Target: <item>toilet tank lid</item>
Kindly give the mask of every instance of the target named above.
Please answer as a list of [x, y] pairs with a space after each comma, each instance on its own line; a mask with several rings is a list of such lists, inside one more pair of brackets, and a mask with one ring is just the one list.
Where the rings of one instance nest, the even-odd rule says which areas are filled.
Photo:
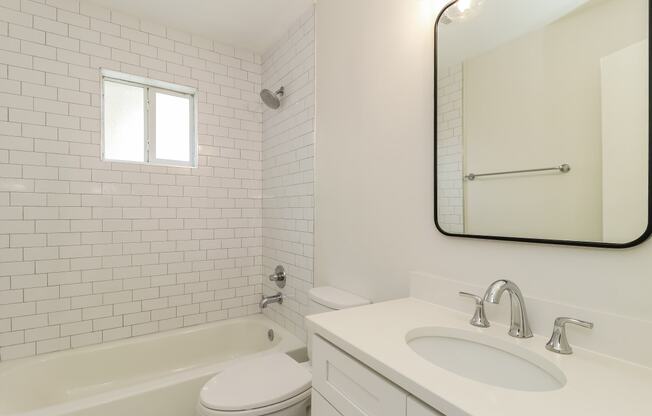
[[351, 293], [333, 287], [326, 286], [314, 288], [309, 290], [309, 296], [312, 301], [329, 308], [337, 310], [370, 304], [371, 301]]

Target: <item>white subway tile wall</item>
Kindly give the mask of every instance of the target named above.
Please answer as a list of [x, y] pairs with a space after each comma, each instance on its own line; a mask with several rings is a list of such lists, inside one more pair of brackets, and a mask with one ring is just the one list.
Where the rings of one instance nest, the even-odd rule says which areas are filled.
[[437, 115], [438, 121], [437, 138], [438, 202], [438, 213], [439, 225], [446, 231], [453, 233], [464, 233], [463, 159], [463, 68], [461, 64], [438, 71], [437, 89], [438, 101]]
[[[0, 2], [0, 361], [98, 343], [259, 312], [257, 304], [262, 290], [262, 111], [258, 92], [261, 86], [262, 60], [259, 55], [76, 0], [8, 0]], [[191, 169], [102, 162], [100, 158], [100, 67], [198, 88], [199, 104], [199, 168]], [[306, 104], [304, 111], [276, 121], [267, 145], [279, 170], [287, 170], [286, 180], [296, 165], [285, 157], [295, 156], [301, 173], [312, 172], [310, 128], [304, 127], [313, 106]], [[288, 193], [302, 195], [291, 200], [300, 217], [291, 236], [300, 235], [305, 258], [292, 260], [291, 275], [302, 280], [301, 291], [309, 284], [312, 213], [312, 178], [288, 187]], [[288, 81], [288, 103], [312, 100], [312, 89], [277, 72], [274, 79]], [[306, 142], [291, 153], [287, 147], [296, 140]], [[298, 77], [312, 77], [312, 70], [306, 69]], [[275, 253], [286, 253], [275, 243]], [[287, 307], [297, 310], [290, 300]]]
[[[305, 341], [304, 317], [308, 310], [308, 290], [313, 287], [314, 172], [315, 60], [314, 9], [310, 8], [291, 28], [288, 32], [263, 58], [263, 86], [274, 91], [284, 85], [286, 94], [279, 110], [264, 109], [263, 116], [263, 275], [268, 276], [279, 263], [286, 268], [288, 276], [287, 285], [283, 290], [286, 297], [282, 305], [273, 304], [263, 312]], [[274, 294], [279, 290], [274, 283], [264, 278], [264, 294]]]

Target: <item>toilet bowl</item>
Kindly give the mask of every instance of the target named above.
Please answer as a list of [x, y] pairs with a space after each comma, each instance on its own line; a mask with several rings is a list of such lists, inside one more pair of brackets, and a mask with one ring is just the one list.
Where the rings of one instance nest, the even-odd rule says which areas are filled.
[[[197, 406], [197, 416], [309, 416], [312, 374], [308, 363], [300, 364], [284, 353], [273, 353], [245, 360], [228, 368], [208, 381], [201, 390]], [[369, 304], [368, 300], [333, 287], [321, 287], [309, 290], [310, 304], [310, 313], [319, 313]], [[308, 350], [310, 355], [310, 342], [308, 342]]]
[[270, 415], [279, 416], [305, 416], [310, 401], [311, 373], [305, 368], [284, 353], [275, 353], [249, 359], [230, 367], [210, 380], [201, 390], [198, 406], [198, 416], [266, 416]]

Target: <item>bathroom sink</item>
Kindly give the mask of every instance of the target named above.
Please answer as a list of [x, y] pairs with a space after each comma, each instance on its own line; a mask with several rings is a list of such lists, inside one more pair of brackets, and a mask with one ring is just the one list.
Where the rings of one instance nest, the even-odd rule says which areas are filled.
[[515, 344], [474, 332], [447, 328], [418, 328], [408, 333], [406, 341], [410, 348], [427, 361], [441, 368], [466, 378], [494, 386], [516, 390], [538, 392], [557, 390], [565, 385], [566, 379], [563, 373], [554, 365], [538, 355]]

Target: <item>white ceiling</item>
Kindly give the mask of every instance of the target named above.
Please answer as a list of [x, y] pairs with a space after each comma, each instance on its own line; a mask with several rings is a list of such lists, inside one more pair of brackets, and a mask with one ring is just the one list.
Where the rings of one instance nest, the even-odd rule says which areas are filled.
[[92, 0], [92, 2], [128, 14], [170, 26], [183, 31], [200, 35], [225, 44], [243, 47], [262, 54], [279, 39], [295, 20], [299, 17], [313, 4], [313, 0]]

